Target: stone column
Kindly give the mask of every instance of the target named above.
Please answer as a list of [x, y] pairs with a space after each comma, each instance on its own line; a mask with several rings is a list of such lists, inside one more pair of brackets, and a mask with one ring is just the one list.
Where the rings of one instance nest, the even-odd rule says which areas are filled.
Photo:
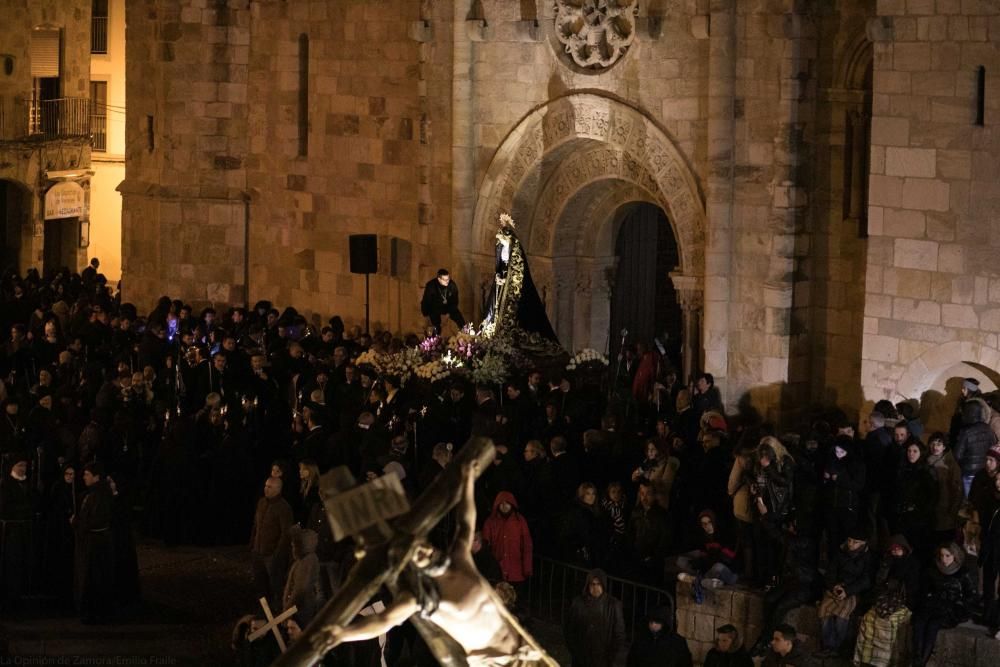
[[593, 260], [589, 258], [580, 258], [577, 263], [577, 269], [574, 288], [574, 302], [572, 331], [573, 351], [590, 345], [591, 336], [593, 284], [592, 279], [592, 272]]
[[610, 309], [613, 287], [614, 274], [617, 261], [616, 256], [593, 258], [590, 262], [590, 282], [591, 286], [590, 299], [589, 347], [608, 354], [610, 345], [610, 334], [611, 316]]
[[[735, 111], [737, 92], [736, 64], [739, 57], [737, 45], [737, 0], [710, 0], [708, 40], [709, 44], [708, 71], [709, 76], [707, 133], [709, 166], [705, 189], [707, 223], [705, 256], [704, 327], [706, 333], [705, 350], [710, 354], [702, 368], [714, 374], [725, 401], [728, 394], [729, 361], [731, 340], [738, 337], [730, 325], [730, 311], [732, 307], [732, 277], [735, 273], [733, 233], [734, 223], [736, 118]], [[701, 367], [700, 354], [696, 357], [685, 353], [685, 365]], [[685, 267], [689, 271], [700, 269], [693, 267]]]
[[575, 291], [577, 272], [577, 259], [573, 257], [561, 257], [551, 259], [553, 294], [548, 296], [547, 310], [549, 314], [551, 323], [560, 341], [568, 351], [574, 348], [574, 311]]
[[700, 372], [703, 366], [701, 333], [702, 327], [701, 323], [704, 304], [704, 288], [701, 281], [698, 277], [675, 274], [669, 276], [677, 295], [677, 299], [682, 311], [682, 380], [687, 383], [696, 373]]

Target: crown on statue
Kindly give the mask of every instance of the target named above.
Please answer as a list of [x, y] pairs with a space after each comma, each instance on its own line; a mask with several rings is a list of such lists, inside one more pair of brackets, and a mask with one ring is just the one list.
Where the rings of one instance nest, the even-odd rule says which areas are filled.
[[508, 227], [512, 229], [515, 228], [515, 224], [511, 216], [507, 213], [501, 213], [499, 216], [499, 223], [501, 228]]

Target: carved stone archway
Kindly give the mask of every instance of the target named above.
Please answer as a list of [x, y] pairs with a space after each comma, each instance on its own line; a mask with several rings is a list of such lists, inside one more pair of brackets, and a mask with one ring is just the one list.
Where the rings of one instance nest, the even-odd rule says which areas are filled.
[[[533, 274], [561, 340], [568, 347], [605, 347], [609, 320], [608, 272], [614, 268], [615, 211], [628, 202], [645, 201], [661, 207], [672, 225], [681, 261], [675, 274], [689, 279], [685, 286], [699, 291], [703, 283], [705, 248], [705, 207], [693, 172], [664, 130], [640, 111], [616, 99], [592, 93], [576, 93], [551, 101], [528, 114], [508, 135], [497, 150], [479, 188], [472, 228], [464, 233], [456, 229], [456, 246], [474, 281], [485, 282], [491, 274], [495, 228], [499, 213], [510, 212], [518, 225], [518, 232], [527, 248]], [[700, 298], [686, 301], [701, 304]]]

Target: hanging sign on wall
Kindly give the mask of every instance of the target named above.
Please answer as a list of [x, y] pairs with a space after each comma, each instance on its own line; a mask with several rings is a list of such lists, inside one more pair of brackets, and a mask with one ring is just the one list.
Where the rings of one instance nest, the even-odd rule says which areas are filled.
[[45, 220], [79, 217], [83, 215], [84, 199], [84, 190], [77, 182], [65, 181], [53, 185], [45, 194]]

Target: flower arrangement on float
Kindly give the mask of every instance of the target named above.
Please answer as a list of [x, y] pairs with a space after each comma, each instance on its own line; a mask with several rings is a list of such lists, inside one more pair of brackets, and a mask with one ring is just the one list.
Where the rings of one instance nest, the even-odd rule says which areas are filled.
[[577, 353], [566, 365], [566, 369], [571, 371], [579, 369], [588, 370], [602, 370], [609, 366], [609, 359], [604, 355], [598, 351], [591, 348], [584, 348]]
[[[474, 384], [501, 385], [518, 372], [534, 367], [539, 363], [539, 357], [533, 354], [533, 350], [543, 350], [552, 343], [534, 334], [518, 330], [504, 329], [502, 335], [490, 335], [467, 324], [462, 330], [447, 338], [437, 335], [429, 336], [413, 347], [392, 353], [365, 351], [355, 360], [358, 366], [370, 369], [379, 375], [397, 376], [402, 384], [413, 381], [433, 386], [450, 379], [464, 379]], [[565, 370], [593, 375], [608, 369], [609, 359], [597, 350], [587, 348], [581, 350], [566, 363]]]

